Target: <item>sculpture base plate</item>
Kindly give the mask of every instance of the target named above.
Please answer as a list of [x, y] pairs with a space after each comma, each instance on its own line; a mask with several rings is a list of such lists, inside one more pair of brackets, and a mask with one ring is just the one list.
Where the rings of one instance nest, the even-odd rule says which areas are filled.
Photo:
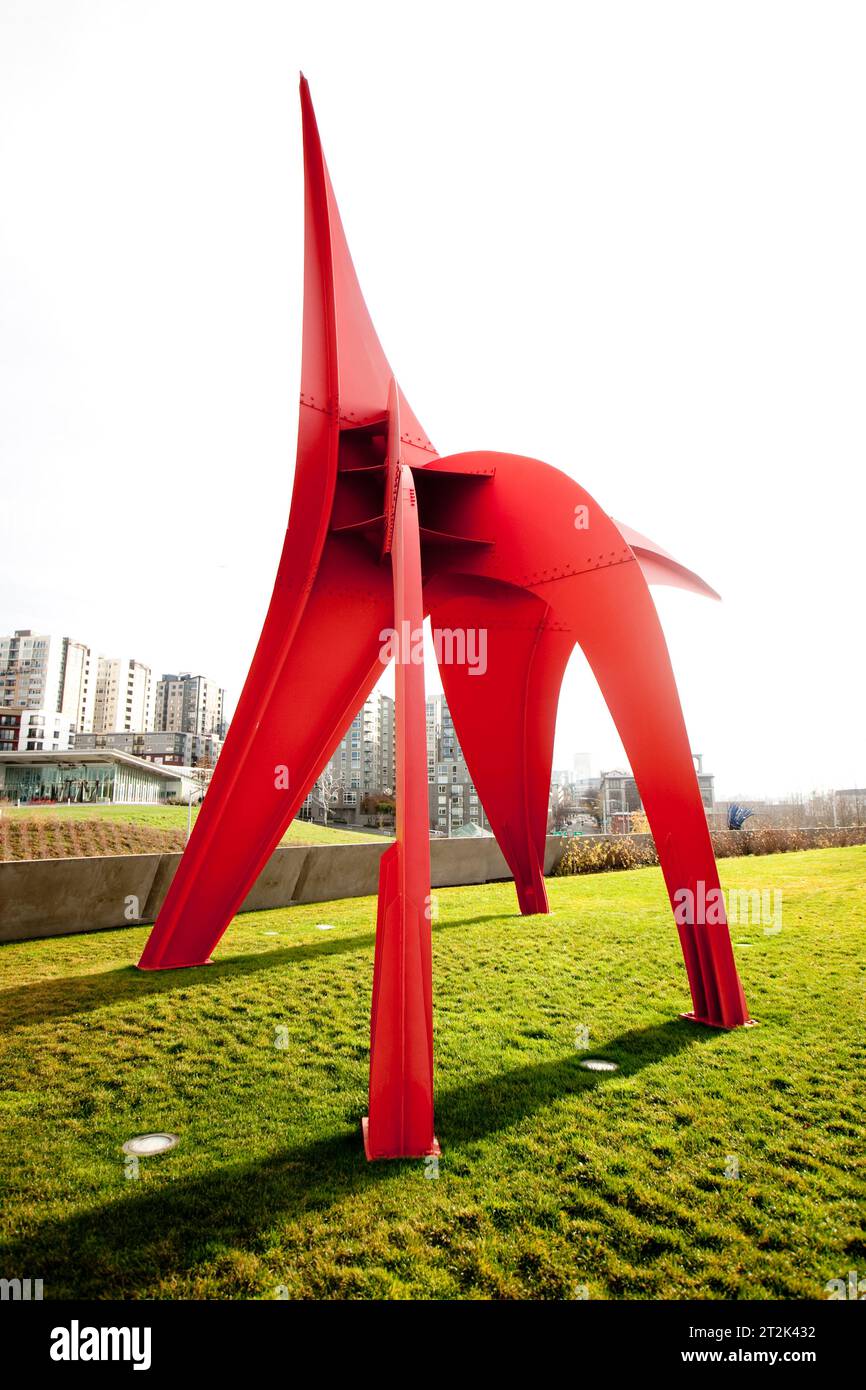
[[213, 957], [208, 957], [206, 960], [165, 966], [161, 965], [157, 966], [142, 966], [139, 962], [135, 968], [150, 973], [162, 971], [200, 968], [204, 966], [209, 966], [215, 963]]
[[363, 1116], [361, 1123], [365, 1153], [367, 1161], [437, 1157], [441, 1155], [441, 1149], [438, 1141], [434, 1135], [432, 1147], [414, 1154], [371, 1154], [369, 1146], [369, 1117]]
[[742, 1024], [730, 1025], [721, 1024], [709, 1019], [699, 1017], [693, 1012], [685, 1012], [678, 1015], [681, 1019], [709, 1027], [716, 1028], [722, 1031], [733, 1031], [741, 1027], [747, 1028], [752, 1027], [759, 1026], [758, 1021], [750, 1018]]

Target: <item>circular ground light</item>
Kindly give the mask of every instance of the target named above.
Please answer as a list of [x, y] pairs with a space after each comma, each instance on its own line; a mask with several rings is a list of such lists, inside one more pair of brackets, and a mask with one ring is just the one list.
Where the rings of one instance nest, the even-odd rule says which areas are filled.
[[605, 1059], [591, 1058], [581, 1059], [580, 1065], [585, 1069], [595, 1072], [616, 1072], [619, 1068], [617, 1063]]
[[168, 1151], [176, 1146], [179, 1141], [179, 1136], [165, 1133], [154, 1133], [134, 1137], [123, 1144], [121, 1149], [126, 1153], [140, 1157], [145, 1156], [151, 1156]]

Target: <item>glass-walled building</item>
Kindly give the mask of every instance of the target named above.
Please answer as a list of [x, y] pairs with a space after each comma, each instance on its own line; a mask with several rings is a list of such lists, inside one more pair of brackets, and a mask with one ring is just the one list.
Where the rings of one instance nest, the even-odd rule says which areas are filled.
[[69, 802], [76, 804], [157, 804], [181, 799], [184, 789], [181, 776], [167, 768], [112, 750], [88, 753], [73, 750], [65, 753], [0, 753], [0, 798], [15, 804], [39, 804]]

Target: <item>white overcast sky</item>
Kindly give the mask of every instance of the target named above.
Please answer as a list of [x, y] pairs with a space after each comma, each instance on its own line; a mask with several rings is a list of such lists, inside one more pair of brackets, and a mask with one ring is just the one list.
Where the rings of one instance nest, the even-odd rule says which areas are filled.
[[[159, 670], [202, 669], [238, 695], [268, 600], [288, 513], [297, 420], [302, 272], [302, 165], [296, 77], [309, 76], [332, 176], [370, 312], [401, 384], [440, 453], [485, 447], [535, 455], [574, 475], [608, 512], [654, 538], [720, 590], [724, 604], [655, 588], [693, 741], [723, 796], [866, 784], [864, 593], [866, 298], [866, 6], [840, 3], [458, 3], [414, 4], [185, 0], [0, 0], [0, 584], [0, 631], [25, 626], [79, 636], [107, 655], [133, 655]], [[622, 764], [622, 748], [582, 658], [573, 659], [560, 700], [556, 766], [587, 750], [595, 768]]]

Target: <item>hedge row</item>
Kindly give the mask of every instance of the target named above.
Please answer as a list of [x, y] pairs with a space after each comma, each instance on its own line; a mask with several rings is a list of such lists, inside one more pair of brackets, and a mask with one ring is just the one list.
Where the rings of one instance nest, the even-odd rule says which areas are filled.
[[[778, 853], [805, 849], [838, 847], [866, 843], [866, 826], [838, 829], [765, 828], [712, 834], [713, 849], [717, 858]], [[628, 836], [609, 840], [575, 837], [568, 840], [562, 858], [552, 873], [557, 876], [633, 868], [658, 864], [658, 857], [654, 843], [649, 839], [635, 840]]]

